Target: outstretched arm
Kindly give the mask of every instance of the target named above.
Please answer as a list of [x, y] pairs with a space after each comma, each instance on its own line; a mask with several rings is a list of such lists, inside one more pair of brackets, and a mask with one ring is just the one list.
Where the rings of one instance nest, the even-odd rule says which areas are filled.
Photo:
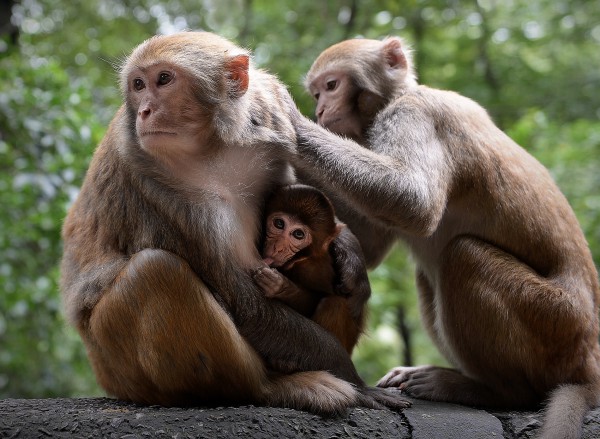
[[424, 120], [418, 120], [421, 130], [408, 129], [419, 115], [394, 111], [379, 118], [378, 128], [371, 143], [377, 147], [368, 149], [350, 140], [338, 136], [305, 118], [296, 117], [294, 121], [298, 140], [298, 154], [294, 163], [302, 172], [309, 174], [332, 192], [337, 193], [361, 214], [388, 226], [398, 228], [408, 233], [427, 235], [435, 230], [445, 208], [448, 183], [447, 161], [442, 146], [435, 136], [434, 128]]

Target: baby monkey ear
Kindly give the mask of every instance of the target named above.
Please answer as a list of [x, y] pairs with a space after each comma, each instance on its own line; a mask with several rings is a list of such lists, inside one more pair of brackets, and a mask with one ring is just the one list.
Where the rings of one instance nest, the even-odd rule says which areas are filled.
[[231, 97], [238, 98], [245, 94], [248, 88], [249, 82], [249, 56], [244, 54], [231, 57], [227, 62], [225, 68], [225, 73], [230, 85], [229, 94]]
[[327, 252], [331, 243], [339, 236], [342, 231], [346, 226], [345, 224], [341, 223], [337, 223], [335, 227], [334, 233], [326, 238], [324, 241], [323, 246], [323, 251]]

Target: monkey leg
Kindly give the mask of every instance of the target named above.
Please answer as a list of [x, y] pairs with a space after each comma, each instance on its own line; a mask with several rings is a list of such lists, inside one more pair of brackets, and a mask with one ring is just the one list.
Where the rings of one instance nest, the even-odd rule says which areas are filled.
[[450, 242], [441, 256], [435, 289], [421, 273], [418, 281], [424, 323], [441, 351], [457, 370], [427, 366], [414, 368], [395, 368], [377, 384], [383, 386], [399, 386], [410, 394], [421, 398], [488, 407], [529, 407], [541, 402], [549, 390], [561, 383], [573, 383], [586, 382], [596, 370], [597, 343], [595, 336], [597, 329], [592, 310], [591, 294], [573, 278], [561, 285], [560, 277], [545, 278], [514, 257], [493, 246], [475, 238], [460, 236]]
[[241, 395], [255, 395], [259, 393], [261, 382], [265, 373], [261, 362], [239, 335], [230, 319], [204, 285], [183, 260], [165, 251], [148, 249], [135, 254], [127, 265], [91, 312], [86, 339], [91, 358], [101, 385], [110, 393], [120, 398], [147, 403], [173, 404], [196, 399], [214, 400], [231, 397], [237, 392]]
[[323, 371], [302, 372], [286, 375], [267, 373], [261, 359], [240, 335], [231, 319], [216, 301], [210, 292], [182, 259], [166, 251], [146, 249], [134, 255], [91, 312], [88, 325], [80, 329], [100, 385], [116, 397], [141, 403], [169, 405], [231, 403], [256, 403], [295, 408], [324, 413], [338, 412], [357, 403], [358, 394], [353, 386]]
[[362, 331], [362, 316], [358, 322], [352, 316], [351, 311], [348, 305], [348, 299], [344, 297], [334, 295], [326, 297], [321, 300], [313, 317], [314, 321], [338, 338], [338, 339], [350, 355], [357, 342]]

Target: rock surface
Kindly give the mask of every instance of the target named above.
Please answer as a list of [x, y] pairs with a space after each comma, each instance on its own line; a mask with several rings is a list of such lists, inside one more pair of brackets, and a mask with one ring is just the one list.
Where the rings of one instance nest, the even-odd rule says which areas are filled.
[[[367, 439], [388, 438], [443, 439], [533, 438], [541, 423], [542, 414], [530, 412], [493, 413], [456, 405], [413, 400], [413, 406], [399, 414], [388, 411], [357, 408], [338, 418], [324, 418], [304, 412], [288, 409], [249, 406], [212, 408], [169, 408], [154, 406], [146, 407], [105, 398], [82, 398], [78, 399], [12, 399], [0, 400], [0, 438], [110, 438], [131, 439], [154, 438], [258, 438], [304, 438], [308, 437], [334, 439], [348, 438]], [[600, 408], [588, 413], [585, 420], [583, 439], [600, 438]]]

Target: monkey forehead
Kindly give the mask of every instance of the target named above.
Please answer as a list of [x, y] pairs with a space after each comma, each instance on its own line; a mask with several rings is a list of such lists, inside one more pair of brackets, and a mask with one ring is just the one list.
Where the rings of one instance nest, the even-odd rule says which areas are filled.
[[307, 82], [312, 82], [317, 75], [325, 69], [330, 70], [342, 69], [346, 72], [350, 65], [357, 63], [366, 63], [378, 60], [378, 49], [382, 46], [382, 42], [378, 40], [366, 39], [361, 39], [357, 38], [343, 41], [333, 45], [323, 51], [313, 63], [307, 75]]
[[225, 62], [230, 57], [243, 54], [249, 56], [249, 51], [241, 48], [224, 38], [209, 32], [181, 32], [175, 34], [154, 36], [137, 46], [125, 61], [121, 69], [122, 86], [125, 92], [127, 79], [130, 74], [135, 68], [144, 67], [163, 62], [176, 65], [197, 77], [201, 73], [205, 75], [212, 73], [219, 76], [222, 72]]

